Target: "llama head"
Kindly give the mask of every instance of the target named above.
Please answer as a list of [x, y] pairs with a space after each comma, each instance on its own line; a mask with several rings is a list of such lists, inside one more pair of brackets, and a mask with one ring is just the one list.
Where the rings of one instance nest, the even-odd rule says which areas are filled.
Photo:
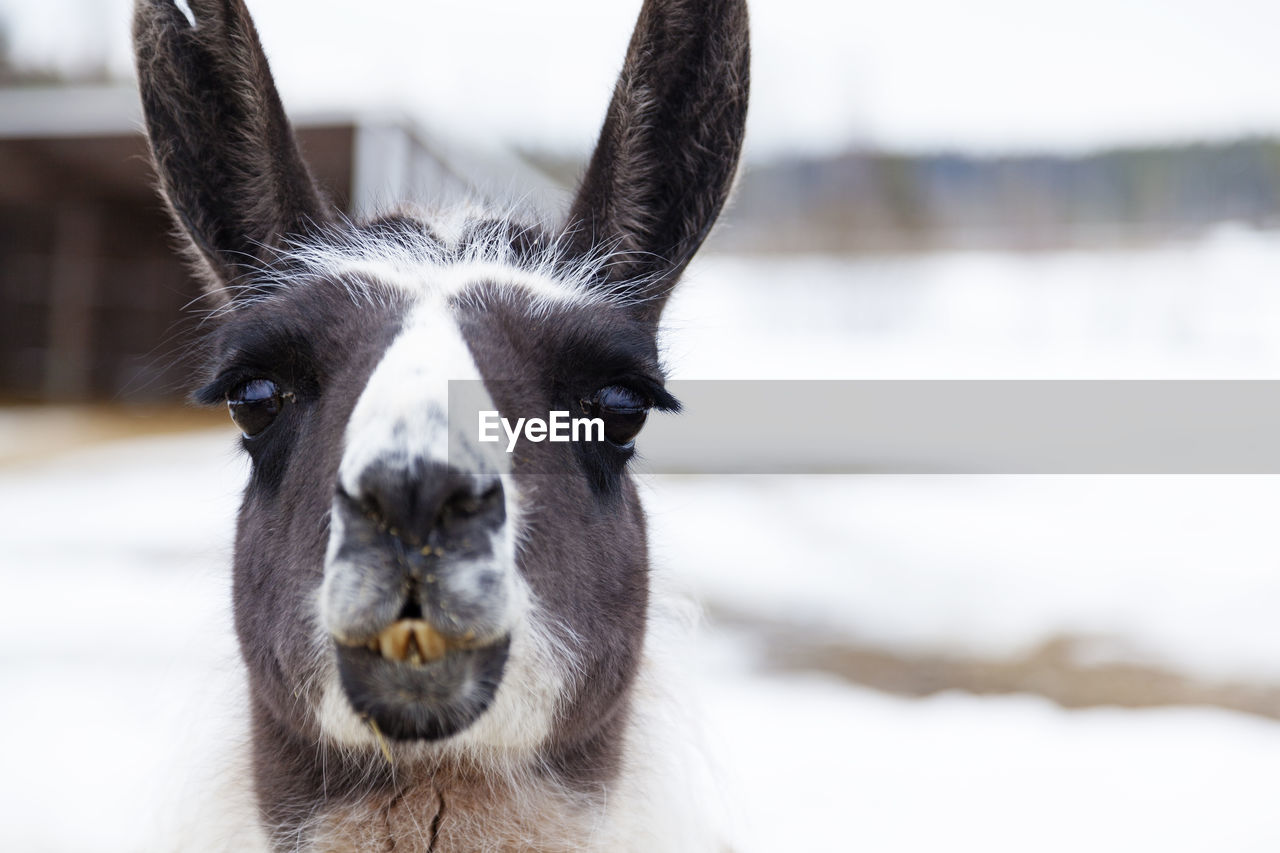
[[[553, 228], [471, 213], [431, 222], [401, 214], [355, 224], [331, 211], [299, 153], [243, 0], [137, 0], [134, 29], [141, 92], [151, 146], [164, 195], [217, 305], [201, 402], [229, 404], [253, 466], [238, 521], [234, 585], [236, 627], [249, 671], [257, 735], [341, 745], [345, 754], [376, 749], [378, 731], [432, 755], [453, 747], [528, 751], [552, 762], [599, 761], [597, 745], [621, 722], [644, 638], [648, 590], [644, 518], [626, 468], [633, 438], [650, 408], [676, 408], [664, 389], [655, 336], [663, 303], [719, 213], [735, 173], [746, 113], [748, 62], [746, 11], [742, 0], [646, 0], [597, 145], [566, 221]], [[469, 379], [490, 408], [514, 417], [568, 411], [602, 418], [604, 442], [521, 443], [511, 456], [481, 451], [474, 423], [448, 418], [449, 382]]]

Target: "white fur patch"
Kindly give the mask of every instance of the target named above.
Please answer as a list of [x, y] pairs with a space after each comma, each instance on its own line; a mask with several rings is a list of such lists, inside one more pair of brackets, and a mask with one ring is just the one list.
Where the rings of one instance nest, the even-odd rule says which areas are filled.
[[[359, 496], [359, 476], [375, 463], [406, 469], [416, 458], [445, 465], [450, 463], [451, 437], [455, 449], [479, 444], [458, 424], [459, 435], [451, 436], [448, 410], [450, 381], [481, 381], [480, 373], [447, 305], [441, 299], [424, 298], [405, 318], [403, 329], [387, 349], [355, 405], [346, 430], [345, 448], [339, 471], [339, 481], [351, 496]], [[473, 470], [468, 473], [483, 474], [497, 471]]]
[[173, 0], [174, 4], [182, 13], [186, 18], [189, 24], [193, 29], [197, 28], [197, 23], [195, 15], [189, 5], [188, 0]]
[[606, 794], [603, 818], [588, 850], [678, 853], [700, 853], [725, 850], [731, 822], [716, 768], [706, 750], [697, 686], [690, 677], [688, 650], [696, 644], [697, 608], [690, 602], [669, 592], [664, 577], [654, 574], [644, 653], [632, 696], [631, 717], [627, 728], [622, 772]]

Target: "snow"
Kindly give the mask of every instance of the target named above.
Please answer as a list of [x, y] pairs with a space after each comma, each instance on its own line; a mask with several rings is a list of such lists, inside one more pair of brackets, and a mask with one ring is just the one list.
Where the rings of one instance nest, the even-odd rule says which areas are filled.
[[233, 518], [246, 467], [232, 453], [231, 431], [206, 434], [124, 441], [38, 463], [12, 464], [0, 470], [0, 516], [6, 520], [0, 542], [0, 717], [6, 772], [0, 775], [0, 848], [14, 850], [144, 850], [167, 822], [160, 808], [168, 793], [191, 784], [189, 734], [195, 721], [210, 716], [211, 684], [234, 683], [236, 655], [229, 619], [229, 560]]
[[1061, 634], [1099, 638], [1111, 659], [1152, 664], [1211, 679], [1280, 680], [1280, 629], [1273, 603], [1280, 600], [1280, 543], [1273, 518], [1280, 503], [1280, 477], [975, 477], [867, 476], [743, 477], [662, 477], [649, 481], [649, 511], [655, 557], [693, 596], [750, 614], [799, 622], [839, 637], [905, 652], [1008, 657], [1024, 654]]
[[[1205, 679], [1274, 684], [1280, 672], [1280, 553], [1274, 521], [1280, 477], [686, 477], [646, 479], [655, 564], [676, 586], [707, 602], [895, 651], [1007, 657], [1064, 633], [1102, 637], [1105, 656], [1152, 663]], [[159, 803], [196, 788], [205, 754], [225, 755], [226, 741], [204, 733], [236, 699], [236, 656], [228, 612], [228, 569], [234, 512], [246, 469], [229, 430], [122, 441], [0, 466], [0, 634], [0, 850], [155, 850], [146, 839], [174, 818]], [[1280, 765], [1280, 724], [1214, 708], [1066, 711], [1033, 696], [894, 698], [830, 679], [760, 670], [755, 637], [710, 627], [690, 654], [739, 850], [1275, 850], [1280, 843], [1280, 813], [1273, 807]], [[878, 261], [702, 259], [675, 305], [668, 352], [679, 376], [984, 376], [1280, 376], [1279, 247], [1274, 237], [1226, 232], [1198, 245], [1108, 254], [961, 255]], [[7, 443], [25, 434], [12, 411], [0, 423]]]
[[664, 315], [668, 367], [679, 379], [1065, 379], [1280, 378], [1280, 287], [1280, 234], [1225, 225], [1202, 240], [1151, 248], [1104, 251], [1066, 251], [1020, 254], [980, 251], [865, 258], [705, 256], [696, 260]]
[[1280, 839], [1274, 796], [1280, 777], [1280, 726], [1220, 712], [1178, 709], [1139, 712], [1104, 710], [1067, 713], [1033, 697], [981, 698], [949, 693], [925, 700], [901, 700], [817, 679], [766, 679], [746, 677], [716, 683], [709, 706], [720, 748], [723, 776], [737, 787], [739, 849], [746, 853], [784, 850], [827, 851], [1106, 851], [1274, 851]]
[[[1277, 477], [832, 477], [659, 479], [651, 482], [655, 548], [690, 591], [758, 614], [783, 612], [857, 639], [915, 651], [1011, 655], [1064, 633], [1097, 636], [1117, 658], [1155, 663], [1204, 676], [1273, 678], [1280, 673], [1280, 627], [1267, 606], [1280, 596], [1280, 542], [1273, 521], [1280, 485]], [[673, 377], [684, 379], [1121, 379], [1280, 379], [1280, 235], [1225, 227], [1201, 241], [1149, 249], [1011, 254], [980, 252], [864, 259], [702, 257], [672, 300], [664, 350]]]

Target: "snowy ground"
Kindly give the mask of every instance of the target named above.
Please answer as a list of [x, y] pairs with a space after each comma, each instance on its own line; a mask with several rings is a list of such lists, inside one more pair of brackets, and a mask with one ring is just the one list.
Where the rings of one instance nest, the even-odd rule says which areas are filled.
[[[810, 625], [818, 632], [900, 652], [1000, 658], [1064, 633], [1099, 637], [1098, 657], [1136, 660], [1200, 678], [1271, 684], [1280, 681], [1280, 633], [1272, 604], [1280, 598], [1280, 555], [1274, 525], [1278, 478], [828, 478], [659, 478], [646, 484], [658, 567], [675, 585], [718, 607]], [[1212, 708], [1064, 710], [1034, 695], [982, 697], [948, 691], [924, 700], [888, 696], [820, 675], [762, 669], [758, 636], [712, 624], [692, 655], [707, 714], [707, 735], [725, 783], [739, 850], [1179, 851], [1280, 849], [1280, 722]], [[0, 612], [0, 850], [146, 850], [160, 796], [190, 785], [191, 753], [210, 750], [192, 736], [235, 671], [235, 650], [227, 625], [227, 568], [232, 516], [244, 471], [227, 430], [121, 441], [0, 466]], [[693, 271], [697, 287], [677, 307], [672, 357], [683, 376], [811, 374], [955, 376], [1037, 375], [1280, 376], [1280, 320], [1273, 283], [1280, 280], [1280, 246], [1272, 240], [1228, 233], [1199, 246], [1113, 256], [965, 257], [851, 264], [712, 261]], [[773, 312], [748, 306], [784, 291], [792, 308]], [[951, 321], [951, 311], [986, 304], [969, 322]], [[0, 422], [5, 441], [21, 441], [20, 425]], [[784, 327], [761, 345], [770, 314]]]
[[[919, 650], [1011, 655], [1059, 633], [1095, 636], [1097, 653], [1141, 659], [1212, 677], [1280, 678], [1280, 626], [1269, 604], [1280, 599], [1280, 536], [1271, 520], [1280, 501], [1280, 477], [828, 477], [670, 479], [655, 485], [655, 543], [674, 565], [697, 567], [683, 578], [696, 592], [761, 614], [783, 609], [871, 642]], [[856, 260], [712, 257], [693, 269], [668, 311], [667, 359], [674, 376], [682, 379], [1123, 378], [1157, 379], [1280, 378], [1280, 236], [1225, 227], [1198, 243], [1134, 250], [1024, 254], [973, 252]], [[706, 536], [705, 525], [750, 535]]]
[[1203, 677], [1280, 681], [1280, 624], [1274, 609], [1280, 598], [1280, 543], [1274, 518], [1280, 503], [1280, 477], [750, 477], [672, 477], [653, 484], [650, 510], [656, 554], [696, 596], [759, 616], [800, 615], [817, 628], [861, 642], [907, 651], [999, 657], [1021, 654], [1059, 635], [1093, 637], [1093, 655], [1169, 667]]
[[[951, 693], [924, 700], [894, 698], [814, 676], [764, 674], [755, 665], [749, 640], [711, 629], [697, 658], [708, 731], [742, 850], [1133, 850], [1274, 850], [1280, 841], [1280, 819], [1272, 806], [1280, 775], [1280, 724], [1221, 710], [1065, 711], [1035, 697], [980, 698]], [[226, 681], [236, 658], [226, 625], [225, 555], [241, 465], [229, 454], [230, 437], [223, 432], [120, 443], [0, 473], [0, 511], [9, 521], [0, 573], [0, 722], [8, 771], [0, 776], [0, 848], [18, 850], [145, 850], [147, 833], [165, 820], [151, 808], [167, 789], [188, 784], [186, 752], [208, 750], [186, 738], [203, 725], [211, 685]], [[984, 600], [1004, 600], [991, 618], [1001, 632], [1014, 613], [1025, 613], [1022, 638], [1072, 612], [1122, 630], [1140, 631], [1161, 604], [1145, 604], [1141, 581], [1104, 583], [1106, 572], [1069, 573], [1055, 560], [1033, 578], [995, 566], [988, 573], [901, 528], [877, 523], [894, 515], [893, 483], [848, 483], [851, 524], [841, 531], [833, 500], [839, 480], [814, 496], [811, 483], [755, 484], [735, 494], [723, 484], [661, 483], [654, 486], [656, 531], [667, 573], [714, 597], [742, 594], [752, 606], [809, 610], [894, 643], [957, 639], [985, 645]], [[1264, 605], [1275, 579], [1228, 573], [1210, 583], [1186, 570], [1168, 576], [1167, 594], [1184, 600], [1187, 634], [1170, 652], [1197, 649], [1196, 598], [1208, 586], [1223, 592], [1199, 603], [1200, 618], [1227, 624]], [[744, 527], [768, 532], [768, 507], [794, 503], [799, 492], [830, 510], [808, 528], [792, 517], [775, 526], [804, 536], [803, 554], [777, 554], [778, 536], [764, 550], [747, 545], [716, 562], [696, 547], [698, 540], [726, 542]], [[1033, 539], [995, 538], [978, 528], [969, 543], [970, 558], [983, 548], [1011, 564], [1017, 554], [1037, 554]], [[900, 487], [927, 502], [966, 504], [947, 482]], [[672, 517], [702, 517], [701, 537], [685, 536]], [[726, 508], [705, 512], [730, 497], [745, 519]], [[879, 504], [881, 515], [868, 518], [862, 509]]]
[[837, 257], [706, 257], [694, 262], [665, 313], [667, 359], [675, 379], [959, 379], [1280, 378], [1280, 237], [1226, 226], [1200, 242], [1131, 250], [1028, 253], [956, 252], [849, 260]]

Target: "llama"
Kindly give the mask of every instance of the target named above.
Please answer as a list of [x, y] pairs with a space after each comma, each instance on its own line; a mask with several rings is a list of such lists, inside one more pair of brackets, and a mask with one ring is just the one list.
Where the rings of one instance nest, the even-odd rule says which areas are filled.
[[[706, 849], [705, 840], [681, 820], [698, 812], [662, 756], [679, 745], [650, 686], [652, 611], [644, 515], [627, 465], [648, 411], [679, 409], [664, 387], [656, 339], [663, 304], [719, 214], [736, 173], [747, 108], [749, 57], [746, 0], [645, 0], [595, 149], [564, 221], [555, 227], [473, 212], [427, 220], [404, 211], [353, 223], [330, 208], [300, 155], [244, 0], [136, 0], [134, 36], [142, 103], [160, 188], [215, 308], [200, 403], [228, 405], [252, 467], [238, 519], [233, 576], [234, 620], [248, 683], [248, 774], [260, 846], [277, 850], [609, 850]], [[479, 388], [486, 408], [519, 415], [567, 411], [603, 421], [603, 441], [524, 442], [509, 458], [480, 449], [477, 436], [448, 418], [449, 385], [464, 379]]]

